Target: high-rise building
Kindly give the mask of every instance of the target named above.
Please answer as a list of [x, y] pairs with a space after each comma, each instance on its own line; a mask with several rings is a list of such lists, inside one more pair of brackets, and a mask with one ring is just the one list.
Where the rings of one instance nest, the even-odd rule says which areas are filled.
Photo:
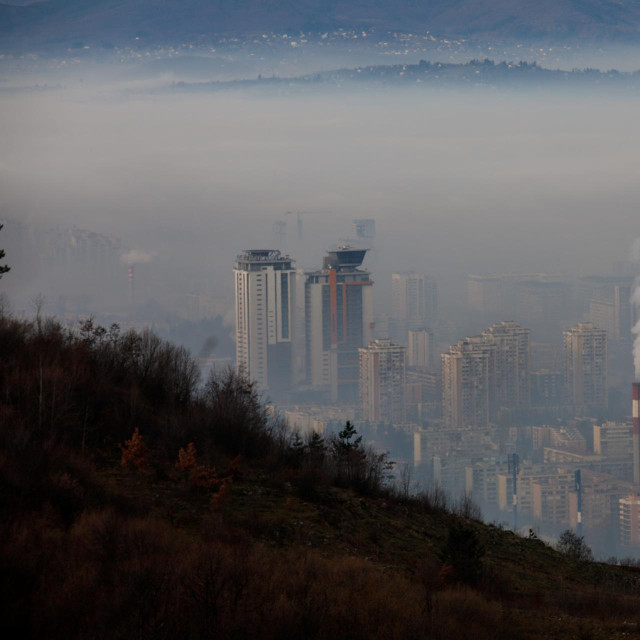
[[443, 417], [446, 425], [452, 427], [487, 427], [492, 416], [495, 393], [495, 368], [496, 348], [491, 337], [477, 336], [460, 341], [450, 347], [449, 352], [442, 355]]
[[529, 326], [533, 323], [543, 329], [549, 329], [550, 325], [554, 325], [567, 315], [571, 298], [571, 286], [561, 280], [557, 274], [542, 273], [504, 274], [469, 274], [467, 281], [468, 308], [489, 318], [510, 317], [522, 322], [526, 322]]
[[606, 422], [601, 425], [593, 425], [593, 449], [595, 454], [610, 457], [623, 457], [629, 454], [633, 449], [633, 432], [632, 425], [622, 423]]
[[408, 331], [414, 329], [421, 329], [433, 325], [436, 319], [437, 307], [437, 290], [435, 281], [427, 275], [410, 272], [405, 273], [393, 273], [392, 278], [392, 312], [395, 329], [395, 338], [405, 345]]
[[376, 233], [375, 228], [375, 220], [366, 218], [364, 219], [359, 219], [353, 220], [353, 231], [358, 239], [367, 241], [370, 243], [374, 242]]
[[470, 309], [482, 313], [504, 313], [506, 304], [505, 301], [506, 294], [505, 290], [509, 283], [505, 280], [504, 276], [498, 275], [470, 274], [468, 277], [467, 287], [468, 305]]
[[607, 331], [608, 339], [617, 342], [626, 342], [632, 339], [631, 329], [638, 320], [636, 309], [630, 300], [633, 290], [633, 278], [626, 278], [611, 276], [588, 276], [580, 280], [578, 292], [583, 309], [588, 311], [590, 321], [595, 325]]
[[496, 359], [495, 384], [496, 392], [495, 399], [497, 407], [518, 408], [527, 408], [530, 403], [530, 331], [518, 323], [511, 321], [504, 321], [494, 325], [484, 332], [483, 336], [492, 338], [496, 348]]
[[234, 270], [236, 301], [236, 363], [239, 371], [258, 384], [259, 388], [275, 391], [288, 388], [291, 384], [292, 368], [292, 347], [294, 327], [293, 316], [295, 305], [295, 270], [292, 259], [276, 250], [248, 250], [238, 256]]
[[306, 376], [305, 326], [305, 274], [303, 269], [296, 270], [295, 285], [295, 296], [293, 310], [293, 327], [294, 331], [292, 344], [293, 354], [293, 359], [292, 382], [294, 385], [304, 383]]
[[625, 547], [636, 547], [640, 545], [640, 496], [636, 495], [630, 495], [619, 499], [619, 536], [620, 544]]
[[557, 324], [569, 315], [572, 290], [570, 283], [544, 279], [537, 279], [518, 282], [515, 287], [515, 317], [526, 322], [531, 326], [547, 329], [546, 333], [557, 331]]
[[367, 249], [355, 249], [349, 246], [343, 246], [338, 249], [327, 252], [322, 270], [306, 272], [305, 297], [307, 381], [312, 387], [329, 392], [331, 401], [355, 404], [358, 400], [359, 382], [359, 349], [371, 342], [374, 325], [372, 288], [373, 282], [368, 271], [360, 268]]
[[580, 323], [563, 332], [564, 341], [565, 383], [568, 403], [577, 406], [583, 406], [597, 408], [606, 408], [608, 404], [607, 371], [608, 366], [607, 347], [607, 336], [606, 331], [596, 327], [591, 323]]
[[360, 365], [360, 397], [362, 408], [362, 419], [371, 422], [382, 422], [397, 424], [405, 422], [404, 397], [406, 348], [393, 343], [390, 339], [380, 339], [372, 342], [366, 347], [359, 349]]
[[435, 351], [434, 336], [433, 332], [426, 329], [408, 330], [408, 343], [407, 362], [408, 366], [428, 369], [432, 369], [435, 361], [434, 355]]
[[547, 406], [559, 406], [564, 403], [564, 374], [559, 370], [540, 369], [532, 372], [530, 376], [531, 384], [531, 404], [536, 407]]

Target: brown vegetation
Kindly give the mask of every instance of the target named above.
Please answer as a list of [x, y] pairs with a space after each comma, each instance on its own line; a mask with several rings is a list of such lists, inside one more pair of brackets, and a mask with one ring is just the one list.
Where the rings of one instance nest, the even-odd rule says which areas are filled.
[[146, 332], [121, 334], [116, 326], [106, 330], [87, 322], [74, 334], [52, 321], [20, 322], [0, 314], [0, 591], [2, 636], [12, 638], [319, 638], [525, 638], [548, 633], [552, 637], [585, 637], [637, 631], [640, 583], [632, 572], [575, 561], [535, 541], [477, 523], [474, 505], [464, 500], [452, 510], [438, 489], [413, 498], [388, 487], [388, 457], [363, 446], [351, 424], [336, 436], [296, 436], [268, 417], [253, 386], [232, 371], [211, 378], [200, 391], [197, 368], [185, 352]]

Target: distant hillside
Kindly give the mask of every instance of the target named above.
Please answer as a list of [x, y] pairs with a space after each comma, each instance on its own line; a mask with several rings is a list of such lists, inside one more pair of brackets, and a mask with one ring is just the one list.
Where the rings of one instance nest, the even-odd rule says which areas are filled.
[[241, 36], [269, 31], [312, 31], [337, 29], [374, 29], [381, 33], [395, 30], [408, 31], [429, 31], [434, 34], [489, 39], [568, 39], [572, 38], [637, 40], [640, 30], [640, 0], [292, 0], [44, 0], [23, 6], [0, 4], [0, 46], [29, 48], [84, 43], [126, 42], [138, 37], [150, 42], [176, 43], [224, 34]]
[[534, 63], [509, 63], [505, 61], [499, 63], [487, 59], [471, 61], [465, 64], [429, 62], [423, 60], [416, 64], [378, 65], [334, 70], [294, 77], [259, 77], [255, 79], [203, 82], [177, 82], [170, 85], [169, 90], [178, 91], [216, 91], [249, 89], [284, 90], [323, 90], [338, 87], [381, 86], [408, 87], [412, 86], [534, 88], [605, 88], [609, 90], [638, 91], [640, 87], [640, 72], [620, 72], [616, 70], [602, 71], [594, 69], [575, 69], [570, 71], [544, 68]]

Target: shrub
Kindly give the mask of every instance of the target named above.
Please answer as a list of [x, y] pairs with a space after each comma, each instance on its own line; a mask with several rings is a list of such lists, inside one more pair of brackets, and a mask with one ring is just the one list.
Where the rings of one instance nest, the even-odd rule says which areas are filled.
[[435, 594], [432, 599], [431, 636], [434, 640], [473, 640], [494, 639], [506, 634], [507, 630], [503, 628], [503, 611], [499, 603], [485, 599], [482, 595], [467, 587], [452, 588]]
[[193, 442], [188, 444], [186, 449], [180, 449], [178, 455], [178, 460], [175, 465], [176, 470], [181, 471], [187, 471], [192, 469], [197, 466], [197, 451]]
[[251, 458], [266, 457], [274, 446], [274, 440], [266, 410], [254, 384], [230, 368], [222, 373], [213, 372], [206, 383], [202, 398], [205, 410], [205, 427], [208, 431], [209, 437], [233, 455], [240, 455]]
[[485, 549], [474, 529], [457, 523], [450, 527], [444, 547], [441, 554], [441, 560], [453, 568], [455, 579], [469, 585], [477, 584], [483, 574], [483, 560]]
[[590, 547], [584, 542], [584, 537], [579, 536], [571, 530], [567, 528], [560, 536], [557, 546], [557, 550], [571, 558], [579, 561], [588, 562], [593, 561], [593, 555]]
[[119, 445], [122, 452], [121, 466], [134, 469], [140, 471], [145, 471], [149, 469], [148, 450], [143, 438], [137, 427], [131, 438], [125, 441], [125, 445]]

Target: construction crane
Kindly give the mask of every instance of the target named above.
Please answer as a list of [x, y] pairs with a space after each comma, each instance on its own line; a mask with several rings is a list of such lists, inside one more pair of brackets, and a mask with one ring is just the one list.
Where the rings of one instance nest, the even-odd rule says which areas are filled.
[[582, 491], [581, 470], [575, 470], [574, 479], [575, 480], [574, 485], [575, 491], [577, 495], [577, 535], [582, 536]]
[[297, 237], [298, 243], [301, 243], [303, 235], [302, 216], [306, 215], [317, 214], [321, 214], [326, 212], [320, 211], [288, 211], [284, 213], [285, 216], [294, 215], [296, 216], [296, 221]]
[[286, 221], [277, 220], [273, 223], [272, 230], [273, 236], [279, 250], [283, 249], [285, 234], [286, 236]]

